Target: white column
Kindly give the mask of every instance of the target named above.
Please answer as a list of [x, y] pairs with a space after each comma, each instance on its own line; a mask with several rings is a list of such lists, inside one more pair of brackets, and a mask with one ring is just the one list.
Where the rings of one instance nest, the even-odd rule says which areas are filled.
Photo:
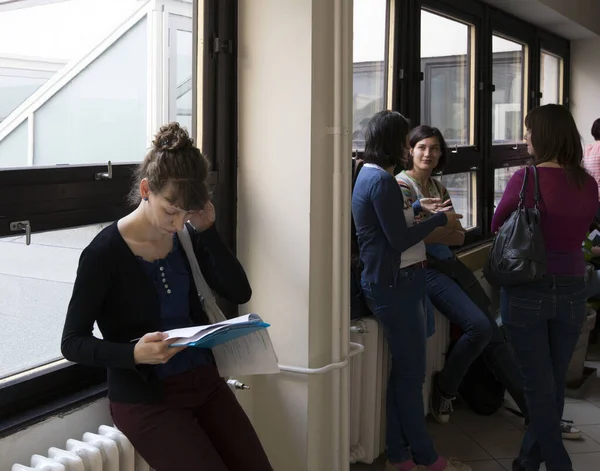
[[[349, 243], [352, 70], [352, 0], [239, 0], [239, 95], [238, 254], [248, 273], [254, 294], [246, 310], [260, 313], [272, 325], [270, 332], [282, 364], [313, 368], [344, 360], [348, 352], [348, 327]], [[252, 378], [252, 391], [239, 395], [253, 421], [275, 469], [288, 471], [348, 469], [348, 376], [346, 368], [319, 375], [282, 374]]]

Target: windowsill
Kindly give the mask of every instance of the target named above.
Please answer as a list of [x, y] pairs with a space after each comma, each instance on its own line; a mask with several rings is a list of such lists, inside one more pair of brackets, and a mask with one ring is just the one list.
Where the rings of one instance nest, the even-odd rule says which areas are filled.
[[101, 384], [95, 385], [70, 394], [63, 395], [20, 413], [1, 419], [0, 420], [0, 439], [32, 426], [54, 416], [71, 412], [106, 396], [107, 394], [107, 387], [105, 382]]

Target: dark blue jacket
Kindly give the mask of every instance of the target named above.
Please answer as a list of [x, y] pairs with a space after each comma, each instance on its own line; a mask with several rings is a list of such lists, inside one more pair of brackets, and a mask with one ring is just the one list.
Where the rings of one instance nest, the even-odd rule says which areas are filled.
[[[408, 227], [404, 215], [404, 199], [400, 188], [395, 178], [390, 174], [377, 168], [363, 167], [358, 176], [352, 195], [352, 213], [356, 227], [361, 260], [364, 265], [362, 280], [390, 286], [395, 285], [397, 274], [400, 269], [401, 257], [402, 253], [429, 235], [435, 228], [443, 226], [448, 222], [445, 213], [438, 213], [415, 225]], [[413, 206], [416, 214], [422, 211], [418, 200]]]

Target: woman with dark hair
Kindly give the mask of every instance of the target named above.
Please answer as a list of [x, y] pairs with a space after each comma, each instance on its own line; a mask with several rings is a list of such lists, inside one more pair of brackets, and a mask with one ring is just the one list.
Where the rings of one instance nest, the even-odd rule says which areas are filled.
[[[408, 144], [409, 123], [400, 113], [392, 111], [383, 111], [376, 114], [368, 123], [365, 130], [364, 166], [357, 178], [352, 197], [352, 212], [356, 228], [361, 260], [364, 266], [361, 283], [367, 303], [382, 327], [392, 355], [392, 367], [388, 385], [386, 413], [387, 424], [386, 447], [388, 460], [386, 470], [411, 471], [424, 468], [430, 471], [467, 471], [469, 467], [457, 461], [438, 456], [426, 428], [422, 393], [426, 364], [425, 274], [426, 259], [423, 239], [437, 227], [454, 226], [461, 215], [446, 212], [439, 199], [424, 199], [411, 205], [405, 201], [393, 175], [395, 167], [403, 163]], [[413, 225], [415, 215], [423, 211], [433, 214], [421, 224]]]
[[[492, 325], [486, 314], [474, 303], [454, 280], [435, 267], [435, 261], [455, 260], [455, 255], [449, 247], [463, 245], [465, 233], [458, 220], [455, 227], [437, 228], [424, 239], [430, 265], [426, 270], [427, 295], [437, 309], [452, 322], [461, 327], [463, 333], [452, 349], [441, 372], [434, 374], [430, 399], [430, 412], [437, 421], [443, 424], [448, 422], [452, 408], [452, 404], [463, 378], [470, 366], [492, 339]], [[450, 196], [446, 188], [439, 180], [432, 178], [432, 173], [441, 171], [447, 159], [448, 151], [445, 141], [439, 130], [429, 126], [418, 126], [410, 133], [410, 152], [406, 169], [396, 176], [398, 182], [406, 200], [412, 203], [422, 198], [439, 198], [444, 202], [451, 204]], [[421, 221], [427, 220], [427, 214], [418, 214]]]
[[600, 118], [595, 120], [592, 126], [591, 133], [595, 141], [595, 142], [586, 146], [583, 161], [583, 166], [587, 171], [596, 181], [598, 185], [599, 198], [600, 200]]
[[[447, 356], [445, 365], [441, 372], [435, 374], [432, 385], [430, 399], [430, 412], [439, 423], [444, 424], [449, 421], [453, 401], [470, 366], [480, 354], [484, 355], [485, 362], [512, 397], [528, 422], [528, 410], [516, 358], [512, 349], [489, 311], [490, 303], [488, 296], [472, 273], [455, 255], [450, 247], [463, 245], [464, 231], [458, 222], [455, 229], [437, 228], [425, 240], [429, 265], [426, 270], [426, 280], [427, 294], [433, 305], [442, 315], [461, 328], [462, 334]], [[446, 162], [448, 150], [443, 137], [437, 128], [423, 125], [412, 130], [409, 140], [410, 153], [406, 167], [396, 178], [406, 200], [412, 203], [422, 198], [439, 198], [443, 201], [450, 201], [450, 195], [443, 183], [432, 177], [432, 173], [441, 172]], [[566, 421], [560, 421], [564, 439], [579, 439], [582, 433]], [[422, 220], [427, 219], [427, 214], [423, 213], [418, 216]], [[433, 323], [433, 315], [428, 318]]]
[[[501, 314], [507, 336], [517, 354], [529, 409], [530, 424], [525, 434], [519, 456], [513, 463], [513, 470], [538, 470], [543, 461], [548, 471], [572, 471], [572, 465], [561, 439], [560, 418], [563, 412], [567, 369], [586, 316], [585, 260], [581, 246], [590, 225], [598, 209], [598, 191], [596, 182], [582, 167], [582, 148], [579, 133], [573, 118], [567, 109], [559, 105], [545, 105], [532, 110], [525, 119], [527, 148], [537, 169], [540, 192], [539, 206], [542, 232], [546, 251], [546, 276], [540, 281], [518, 286], [501, 287]], [[492, 231], [496, 233], [517, 207], [526, 168], [515, 173], [508, 184], [492, 220]], [[530, 177], [525, 194], [525, 207], [534, 207], [534, 185]]]
[[[155, 137], [150, 150], [138, 169], [130, 197], [136, 208], [133, 212], [104, 229], [82, 252], [63, 331], [61, 349], [66, 360], [108, 369], [108, 393], [113, 420], [151, 467], [157, 471], [193, 469], [211, 471], [271, 471], [272, 467], [250, 422], [226, 382], [220, 376], [210, 349], [175, 347], [170, 346], [176, 339], [166, 339], [164, 331], [176, 328], [209, 324], [212, 317], [223, 317], [210, 290], [237, 304], [245, 303], [251, 298], [251, 289], [242, 266], [220, 238], [214, 226], [215, 210], [210, 200], [207, 180], [209, 168], [207, 161], [185, 130], [175, 123], [162, 127]], [[209, 288], [196, 286], [181, 238], [191, 242], [198, 264]], [[95, 321], [102, 334], [102, 339], [92, 336]]]

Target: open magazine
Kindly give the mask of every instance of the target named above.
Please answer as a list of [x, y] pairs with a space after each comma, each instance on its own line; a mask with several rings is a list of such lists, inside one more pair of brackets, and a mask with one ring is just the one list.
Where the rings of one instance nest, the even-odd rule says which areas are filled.
[[182, 328], [166, 331], [167, 339], [179, 339], [171, 346], [181, 346], [207, 348], [211, 348], [221, 376], [265, 374], [279, 373], [278, 361], [267, 328], [269, 324], [265, 323], [258, 314], [252, 313], [214, 324]]

